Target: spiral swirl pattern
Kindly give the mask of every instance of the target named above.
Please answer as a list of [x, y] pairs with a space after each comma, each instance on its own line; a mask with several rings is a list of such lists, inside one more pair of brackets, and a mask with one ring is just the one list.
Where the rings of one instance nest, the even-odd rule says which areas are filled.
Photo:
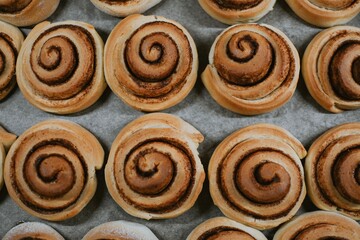
[[360, 10], [360, 0], [305, 0], [301, 1], [295, 0], [285, 0], [288, 4], [297, 15], [304, 20], [309, 23], [321, 27], [329, 27], [346, 23], [359, 14]]
[[215, 19], [224, 23], [231, 25], [241, 22], [254, 22], [260, 19], [273, 9], [276, 2], [276, 0], [198, 0], [203, 9], [211, 16]]
[[209, 56], [210, 62], [202, 75], [202, 79], [206, 87], [214, 99], [222, 106], [232, 111], [246, 115], [255, 115], [271, 111], [285, 104], [292, 96], [294, 92], [298, 81], [299, 69], [299, 56], [294, 46], [286, 36], [278, 30], [270, 26], [250, 24], [252, 25], [239, 25], [228, 28], [215, 40]]
[[[10, 23], [16, 26], [28, 26], [36, 24], [44, 20], [53, 14], [57, 8], [61, 0], [2, 0], [0, 3], [0, 20]], [[38, 10], [41, 9], [41, 11]]]
[[84, 236], [82, 240], [91, 240], [108, 239], [125, 240], [129, 239], [144, 240], [158, 240], [158, 239], [149, 228], [141, 224], [124, 221], [113, 221], [115, 222], [110, 222], [102, 224], [92, 229]]
[[315, 205], [324, 210], [336, 211], [360, 221], [360, 142], [360, 123], [351, 123], [349, 124], [341, 125], [330, 130], [324, 134], [317, 140], [313, 144], [309, 150], [309, 154], [306, 160], [306, 174], [309, 192], [311, 198]]
[[19, 29], [9, 24], [0, 21], [0, 101], [4, 99], [11, 91], [16, 85], [16, 78], [15, 73], [17, 56], [24, 39], [23, 35]]
[[344, 26], [339, 27], [334, 27], [323, 31], [314, 38], [309, 45], [306, 50], [303, 61], [303, 68], [302, 72], [307, 86], [311, 94], [320, 105], [330, 112], [338, 113], [347, 110], [356, 109], [360, 107], [360, 28]]
[[195, 83], [197, 75], [198, 61], [195, 44], [188, 32], [181, 26], [177, 23], [161, 17], [151, 16], [133, 15], [120, 22], [112, 32], [105, 46], [105, 73], [107, 82], [113, 91], [126, 103], [135, 108], [144, 111], [158, 111], [172, 106], [180, 102], [186, 97], [193, 87]]
[[146, 11], [154, 6], [160, 2], [162, 1], [160, 0], [91, 0], [92, 3], [99, 9], [108, 14], [119, 17], [125, 17], [131, 15], [131, 14], [142, 13]]
[[306, 157], [306, 151], [299, 141], [289, 133], [282, 129], [273, 125], [263, 124], [256, 124], [240, 130], [231, 135], [220, 144], [215, 151], [210, 161], [209, 169], [210, 191], [212, 197], [215, 203], [225, 215], [235, 220], [259, 229], [265, 229], [275, 227], [291, 218], [297, 211], [300, 207], [306, 193], [303, 170], [300, 159]]
[[45, 224], [36, 222], [26, 222], [28, 223], [23, 223], [11, 229], [2, 239], [5, 240], [64, 240], [64, 238], [55, 230], [49, 226]]
[[304, 214], [298, 217], [281, 227], [276, 233], [273, 240], [308, 240], [306, 239], [319, 240], [326, 239], [347, 240], [360, 239], [360, 227], [358, 223], [351, 219], [335, 213], [320, 211], [316, 211], [318, 212], [313, 212]]
[[45, 111], [62, 114], [67, 114], [80, 111], [90, 106], [97, 101], [105, 89], [106, 85], [103, 74], [103, 62], [102, 58], [103, 50], [103, 43], [100, 37], [92, 26], [79, 22], [70, 21], [55, 24], [51, 24], [47, 22], [40, 24], [29, 34], [20, 53], [17, 68], [18, 85], [25, 96], [32, 104]]
[[100, 169], [103, 163], [104, 153], [100, 144], [92, 134], [78, 125], [70, 122], [58, 120], [41, 122], [28, 130], [15, 142], [6, 159], [5, 166], [5, 182], [10, 195], [17, 204], [31, 214], [44, 219], [55, 221], [64, 220], [72, 217], [79, 213], [87, 204], [91, 199], [95, 192], [97, 183], [95, 173], [95, 169]]
[[111, 195], [114, 199], [125, 211], [134, 216], [146, 219], [156, 218], [155, 219], [175, 217], [187, 211], [195, 202], [202, 188], [204, 177], [204, 170], [198, 155], [197, 148], [198, 144], [203, 141], [203, 136], [189, 124], [178, 118], [167, 114], [151, 114], [133, 121], [120, 132], [112, 147], [106, 169], [106, 182]]
[[266, 240], [267, 238], [259, 231], [246, 226], [231, 220], [224, 217], [217, 217], [208, 220], [196, 227], [190, 234], [187, 238], [187, 240], [225, 240], [229, 239], [238, 240]]

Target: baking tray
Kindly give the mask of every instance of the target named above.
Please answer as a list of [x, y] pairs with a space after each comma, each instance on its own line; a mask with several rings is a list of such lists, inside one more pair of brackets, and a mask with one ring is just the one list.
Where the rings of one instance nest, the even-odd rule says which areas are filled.
[[[203, 164], [206, 170], [211, 155], [218, 144], [227, 136], [240, 128], [256, 123], [271, 123], [276, 124], [288, 130], [298, 138], [308, 149], [312, 142], [321, 134], [330, 128], [342, 123], [360, 120], [360, 110], [336, 114], [326, 113], [312, 98], [306, 88], [302, 77], [294, 96], [286, 105], [270, 113], [253, 117], [247, 117], [233, 113], [220, 107], [210, 96], [199, 78], [195, 87], [187, 98], [176, 106], [163, 112], [179, 116], [193, 125], [204, 134], [205, 140], [200, 146], [199, 151]], [[4, 187], [0, 194], [0, 237], [21, 221], [38, 221], [47, 223], [56, 229], [67, 239], [80, 239], [92, 228], [105, 222], [117, 220], [125, 220], [137, 222], [147, 226], [161, 239], [177, 240], [185, 239], [192, 229], [205, 220], [217, 216], [223, 216], [220, 211], [213, 203], [209, 193], [209, 187], [206, 179], [202, 192], [193, 208], [179, 217], [167, 220], [153, 220], [149, 221], [138, 219], [127, 214], [115, 203], [108, 193], [105, 183], [103, 169], [97, 175], [99, 184], [95, 196], [83, 211], [75, 217], [69, 220], [55, 223], [41, 220], [28, 214], [17, 206], [12, 200]], [[129, 122], [144, 114], [131, 108], [126, 105], [108, 89], [97, 103], [85, 111], [68, 116], [59, 116], [43, 112], [28, 103], [17, 88], [6, 100], [0, 103], [0, 125], [19, 135], [34, 124], [47, 119], [58, 118], [70, 120], [80, 124], [92, 132], [101, 142], [107, 154], [113, 141], [121, 129]], [[199, 74], [203, 71], [208, 62], [208, 52], [216, 36], [228, 26], [214, 20], [203, 11], [196, 0], [163, 0], [160, 4], [145, 13], [149, 15], [161, 15], [179, 22], [187, 28], [193, 37], [197, 45], [200, 63]], [[55, 14], [48, 19], [53, 22], [68, 20], [76, 20], [83, 21], [93, 24], [105, 42], [110, 32], [120, 19], [104, 14], [93, 6], [89, 0], [62, 0]], [[278, 1], [273, 11], [258, 22], [273, 25], [281, 30], [293, 41], [301, 56], [310, 40], [322, 29], [307, 25], [293, 13], [284, 1]], [[317, 209], [307, 197], [298, 214]], [[360, 17], [359, 15], [347, 25], [360, 26]], [[263, 232], [271, 239], [276, 229]], [[22, 28], [23, 32], [27, 34], [30, 29]]]

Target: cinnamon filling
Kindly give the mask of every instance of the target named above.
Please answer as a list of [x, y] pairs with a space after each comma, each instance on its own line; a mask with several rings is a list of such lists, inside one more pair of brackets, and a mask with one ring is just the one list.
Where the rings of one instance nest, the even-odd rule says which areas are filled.
[[264, 0], [211, 0], [221, 8], [225, 9], [238, 10], [244, 10], [248, 9], [253, 8], [260, 4]]

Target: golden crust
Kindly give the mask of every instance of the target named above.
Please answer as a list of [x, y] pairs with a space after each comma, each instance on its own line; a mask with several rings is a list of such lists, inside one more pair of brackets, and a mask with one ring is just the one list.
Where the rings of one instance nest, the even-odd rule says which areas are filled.
[[37, 238], [35, 239], [57, 240], [65, 240], [58, 232], [49, 226], [45, 224], [36, 222], [26, 222], [28, 223], [23, 223], [11, 229], [3, 238], [3, 240], [13, 240], [30, 239]]
[[106, 184], [113, 199], [129, 214], [144, 219], [167, 219], [181, 215], [193, 206], [201, 191], [205, 176], [204, 170], [198, 155], [197, 146], [205, 139], [194, 127], [177, 117], [167, 114], [154, 113], [143, 116], [135, 120], [122, 129], [112, 145], [105, 171]]
[[268, 239], [259, 231], [224, 217], [217, 217], [208, 220], [202, 223], [193, 230], [187, 238], [186, 240], [196, 240], [203, 239], [205, 233], [207, 238], [212, 237], [220, 232], [224, 235], [221, 236], [225, 239], [227, 231], [232, 233], [234, 238], [234, 232], [236, 232], [238, 238], [241, 239], [264, 240]]
[[17, 136], [8, 132], [4, 129], [1, 126], [0, 129], [0, 191], [2, 187], [4, 182], [3, 181], [3, 170], [6, 154], [10, 147], [14, 142], [16, 140]]
[[[22, 27], [29, 26], [36, 24], [46, 19], [54, 13], [58, 6], [61, 0], [31, 0], [22, 10], [13, 10], [8, 12], [4, 9], [4, 5], [0, 7], [1, 10], [0, 15], [0, 20], [8, 22], [16, 26]], [[7, 7], [11, 7], [12, 1], [7, 1], [10, 2]]]
[[[301, 18], [305, 21], [311, 24], [321, 27], [331, 27], [337, 25], [345, 24], [358, 15], [360, 11], [360, 1], [356, 0], [340, 1], [323, 0], [319, 1], [319, 4], [316, 4], [316, 1], [304, 0], [301, 1], [297, 0], [286, 0], [286, 1], [293, 11]], [[342, 2], [347, 5], [341, 6], [332, 6], [330, 5], [335, 2], [341, 3]]]
[[[287, 221], [293, 217], [300, 207], [306, 195], [306, 190], [301, 159], [306, 156], [306, 151], [300, 142], [287, 131], [279, 127], [269, 124], [256, 124], [239, 130], [228, 137], [217, 147], [210, 160], [208, 171], [210, 186], [210, 192], [214, 202], [227, 217], [252, 227], [259, 229], [267, 229], [275, 227]], [[272, 181], [275, 175], [279, 178], [278, 181]], [[257, 178], [253, 179], [256, 174]], [[269, 184], [262, 184], [266, 182]]]
[[120, 1], [96, 0], [91, 0], [91, 1], [97, 8], [106, 13], [113, 16], [120, 17], [124, 17], [128, 16], [132, 14], [142, 13], [153, 7], [162, 1], [160, 0], [134, 0]]
[[351, 219], [336, 213], [321, 211], [317, 211], [315, 212], [305, 213], [300, 216], [296, 217], [292, 220], [286, 224], [281, 227], [276, 233], [273, 239], [276, 240], [313, 239], [325, 239], [330, 238], [351, 240], [360, 238], [360, 229], [359, 224], [355, 221]]
[[[96, 171], [102, 167], [104, 159], [104, 150], [96, 138], [90, 132], [78, 125], [69, 121], [61, 120], [48, 120], [35, 125], [23, 133], [15, 142], [12, 146], [5, 160], [4, 174], [5, 182], [9, 194], [16, 203], [23, 209], [29, 213], [40, 218], [52, 221], [59, 221], [71, 218], [79, 213], [88, 203], [92, 198], [95, 193], [97, 185], [96, 175]], [[57, 174], [57, 169], [62, 169], [61, 173]]]
[[90, 240], [107, 239], [128, 240], [126, 239], [147, 240], [159, 240], [153, 233], [150, 229], [143, 225], [136, 223], [124, 221], [113, 221], [115, 222], [110, 222], [102, 224], [92, 229], [84, 236], [82, 240]]
[[[229, 8], [220, 6], [215, 0], [198, 0], [199, 3], [204, 10], [211, 16], [215, 19], [223, 23], [231, 25], [236, 24], [242, 22], [244, 23], [249, 22], [253, 22], [257, 21], [263, 17], [272, 10], [277, 0], [260, 0], [260, 2], [254, 6], [248, 7], [241, 6], [241, 4], [236, 8]], [[221, 2], [226, 2], [225, 0]]]

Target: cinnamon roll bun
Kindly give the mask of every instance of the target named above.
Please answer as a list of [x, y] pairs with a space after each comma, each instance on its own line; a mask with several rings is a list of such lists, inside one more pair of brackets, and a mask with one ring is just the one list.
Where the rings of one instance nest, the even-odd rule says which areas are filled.
[[217, 37], [210, 51], [209, 58], [209, 64], [202, 75], [203, 82], [213, 98], [223, 107], [235, 112], [246, 115], [254, 115], [269, 112], [285, 104], [291, 98], [295, 91], [298, 80], [300, 68], [300, 62], [297, 50], [290, 40], [279, 30], [269, 25], [247, 24], [233, 26], [227, 29]]
[[113, 199], [129, 214], [144, 219], [165, 219], [175, 217], [180, 215], [192, 207], [201, 192], [205, 176], [202, 164], [199, 158], [197, 148], [204, 138], [194, 127], [177, 117], [167, 114], [154, 113], [141, 117], [126, 126], [119, 134], [112, 145], [105, 171], [106, 184]]
[[210, 16], [219, 21], [230, 25], [235, 24], [241, 22], [254, 22], [264, 17], [267, 13], [271, 11], [277, 0], [198, 0], [201, 6]]
[[210, 186], [210, 193], [214, 202], [227, 217], [252, 227], [259, 229], [267, 229], [275, 227], [287, 221], [294, 216], [300, 207], [306, 195], [306, 191], [303, 168], [300, 160], [306, 156], [306, 151], [300, 142], [287, 131], [279, 127], [268, 124], [257, 124], [241, 129], [227, 137], [216, 149], [210, 161], [208, 171]]
[[10, 147], [16, 139], [17, 136], [13, 134], [8, 132], [4, 129], [1, 126], [0, 129], [0, 190], [2, 189], [3, 183], [3, 168], [6, 155], [6, 153], [9, 149]]
[[3, 238], [3, 240], [65, 240], [58, 232], [49, 226], [45, 224], [37, 222], [30, 222], [26, 223], [23, 223], [11, 229]]
[[2, 0], [0, 3], [0, 20], [8, 22], [14, 25], [23, 27], [33, 25], [38, 23], [46, 19], [54, 13], [58, 6], [61, 0]]
[[324, 210], [335, 211], [357, 220], [360, 220], [360, 123], [350, 123], [338, 126], [326, 132], [315, 141], [310, 148], [309, 153], [306, 159], [305, 167], [307, 184], [309, 195], [316, 206]]
[[231, 239], [235, 240], [239, 239], [244, 240], [267, 240], [267, 238], [259, 231], [224, 217], [218, 217], [207, 220], [195, 228], [189, 235], [186, 240], [222, 240]]
[[302, 73], [308, 89], [313, 98], [324, 108], [330, 112], [337, 113], [347, 110], [351, 110], [360, 108], [360, 28], [348, 26], [338, 26], [322, 31], [311, 41], [306, 50], [303, 58], [302, 67]]
[[15, 77], [16, 69], [16, 62], [18, 54], [24, 39], [22, 32], [17, 28], [7, 23], [0, 21], [0, 101], [4, 99], [11, 91], [15, 87], [16, 83], [16, 75]]
[[329, 27], [344, 24], [348, 22], [359, 14], [360, 10], [360, 0], [300, 0], [286, 0], [291, 9], [301, 18], [305, 21], [311, 24], [321, 27]]
[[320, 211], [315, 211], [317, 212], [306, 213], [298, 217], [286, 224], [281, 227], [276, 233], [273, 240], [304, 240], [308, 239], [315, 240], [328, 239], [351, 240], [360, 239], [360, 228], [359, 224], [355, 221], [342, 215], [330, 212]]
[[51, 221], [61, 221], [72, 217], [78, 214], [88, 203], [95, 193], [97, 185], [96, 175], [96, 171], [102, 167], [104, 159], [104, 151], [96, 138], [89, 131], [74, 123], [63, 120], [48, 120], [35, 125], [23, 133], [15, 142], [12, 146], [5, 160], [4, 174], [6, 187], [13, 200], [23, 209], [34, 216]]
[[132, 15], [121, 21], [110, 34], [105, 47], [105, 73], [106, 79], [111, 89], [127, 104], [136, 109], [149, 112], [158, 111], [174, 106], [185, 98], [189, 93], [193, 87], [197, 78], [198, 64], [198, 57], [196, 47], [194, 42], [187, 30], [178, 23], [160, 16], [152, 16]]
[[131, 15], [131, 14], [142, 13], [153, 7], [162, 1], [160, 0], [91, 0], [91, 1], [97, 8], [106, 13], [117, 17], [125, 17]]
[[149, 228], [141, 224], [124, 221], [113, 221], [115, 222], [110, 222], [102, 224], [92, 229], [84, 236], [82, 240], [90, 240], [107, 239], [130, 240], [158, 240], [158, 239]]
[[93, 104], [99, 99], [106, 87], [103, 71], [103, 41], [96, 31], [94, 27], [86, 23], [74, 21], [67, 21], [52, 24], [47, 21], [37, 25], [30, 33], [26, 39], [20, 52], [17, 64], [17, 79], [20, 89], [28, 101], [35, 106], [45, 111], [60, 114], [68, 114], [84, 110]]

